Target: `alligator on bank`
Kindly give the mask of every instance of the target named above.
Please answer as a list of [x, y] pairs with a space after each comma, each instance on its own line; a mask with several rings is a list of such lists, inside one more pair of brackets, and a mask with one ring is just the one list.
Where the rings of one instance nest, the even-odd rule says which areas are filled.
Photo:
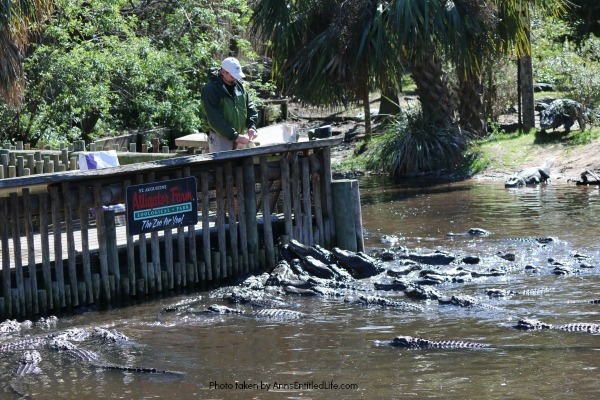
[[375, 345], [396, 347], [409, 350], [430, 349], [459, 349], [482, 348], [486, 348], [491, 345], [488, 344], [472, 342], [451, 340], [437, 341], [422, 338], [407, 336], [398, 336], [393, 339], [388, 341], [375, 341]]
[[540, 112], [540, 127], [543, 134], [548, 129], [556, 129], [564, 125], [565, 133], [569, 133], [571, 128], [577, 121], [581, 131], [585, 131], [586, 127], [586, 111], [580, 103], [574, 100], [568, 99], [555, 99]]
[[544, 165], [536, 167], [531, 167], [523, 169], [508, 178], [505, 182], [505, 187], [510, 188], [549, 182], [550, 178], [551, 168], [554, 163], [554, 159], [547, 159]]
[[550, 329], [566, 331], [576, 331], [583, 332], [600, 333], [600, 324], [592, 323], [572, 323], [561, 325], [554, 325], [542, 322], [538, 320], [532, 319], [521, 319], [514, 327], [521, 330], [537, 330]]

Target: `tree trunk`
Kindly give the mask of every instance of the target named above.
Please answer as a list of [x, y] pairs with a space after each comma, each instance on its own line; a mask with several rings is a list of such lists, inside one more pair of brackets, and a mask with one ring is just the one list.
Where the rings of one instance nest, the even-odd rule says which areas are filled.
[[392, 87], [387, 87], [381, 89], [381, 97], [379, 111], [379, 115], [385, 117], [394, 116], [400, 113], [401, 109], [399, 103], [399, 98], [398, 93], [396, 89]]
[[452, 97], [448, 82], [448, 78], [443, 70], [441, 62], [432, 54], [424, 54], [417, 55], [409, 59], [409, 67], [416, 85], [422, 108], [423, 114], [427, 120], [434, 120], [444, 125], [450, 125], [454, 123], [454, 110]]
[[460, 118], [460, 124], [461, 128], [479, 135], [483, 134], [485, 130], [485, 112], [484, 93], [482, 76], [480, 74], [472, 73], [463, 74], [458, 72], [459, 82], [458, 92], [459, 104], [458, 111]]
[[519, 62], [521, 74], [521, 92], [523, 125], [523, 129], [526, 131], [535, 127], [535, 102], [534, 97], [533, 76], [532, 57], [529, 55], [519, 57]]

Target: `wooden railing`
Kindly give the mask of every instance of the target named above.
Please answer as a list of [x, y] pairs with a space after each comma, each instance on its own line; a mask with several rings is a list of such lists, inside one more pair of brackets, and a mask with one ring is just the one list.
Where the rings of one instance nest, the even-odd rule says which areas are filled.
[[[0, 291], [0, 313], [3, 318], [19, 318], [63, 312], [89, 305], [100, 306], [127, 303], [180, 290], [216, 284], [224, 280], [274, 267], [278, 258], [277, 244], [292, 239], [329, 248], [336, 244], [330, 160], [330, 146], [341, 143], [341, 137], [307, 142], [290, 143], [212, 154], [193, 155], [99, 170], [63, 172], [0, 180], [0, 245], [2, 268]], [[129, 235], [125, 216], [109, 206], [124, 203], [128, 186], [183, 178], [193, 176], [197, 181], [198, 224], [155, 232]]]

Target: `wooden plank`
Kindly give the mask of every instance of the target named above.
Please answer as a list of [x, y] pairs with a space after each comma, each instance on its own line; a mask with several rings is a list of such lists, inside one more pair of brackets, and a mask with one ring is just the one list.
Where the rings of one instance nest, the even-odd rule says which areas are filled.
[[45, 291], [47, 298], [47, 305], [49, 309], [54, 309], [52, 287], [50, 255], [50, 250], [48, 228], [48, 207], [49, 201], [47, 193], [42, 193], [39, 195], [40, 233], [40, 242], [42, 261], [42, 267]]
[[103, 210], [103, 213], [105, 230], [105, 234], [107, 253], [107, 261], [109, 277], [114, 276], [114, 292], [111, 288], [111, 297], [118, 299], [121, 297], [121, 284], [119, 260], [117, 247], [116, 226], [116, 215], [114, 210]]
[[320, 246], [324, 247], [324, 226], [322, 213], [321, 194], [321, 180], [319, 175], [319, 171], [318, 160], [316, 154], [312, 153], [309, 157], [311, 174], [311, 183], [313, 196], [312, 197], [314, 208], [315, 220], [318, 231], [318, 239], [317, 241]]
[[87, 187], [81, 185], [78, 190], [79, 194], [79, 215], [81, 231], [80, 239], [81, 241], [81, 253], [82, 259], [83, 277], [85, 285], [85, 297], [88, 304], [94, 304], [94, 299], [92, 285], [91, 264], [90, 260], [89, 237], [89, 208], [85, 201]]
[[24, 221], [25, 232], [28, 251], [27, 250], [28, 258], [28, 273], [31, 283], [31, 302], [33, 306], [32, 310], [33, 314], [39, 314], [38, 303], [38, 295], [36, 269], [35, 248], [34, 240], [33, 213], [30, 204], [30, 193], [28, 188], [24, 188], [22, 193], [24, 206], [28, 215]]
[[268, 177], [268, 170], [267, 157], [260, 157], [260, 165], [261, 191], [263, 207], [263, 231], [265, 251], [265, 261], [266, 265], [261, 265], [260, 270], [264, 270], [266, 267], [270, 269], [275, 267], [275, 259], [272, 227], [271, 222], [270, 195], [270, 187]]
[[212, 260], [210, 238], [210, 219], [209, 221], [210, 204], [208, 180], [208, 171], [201, 171], [201, 187], [202, 209], [202, 224], [203, 252], [205, 267], [205, 275], [201, 276], [203, 280], [212, 281]]
[[259, 262], [258, 247], [259, 249], [256, 210], [255, 175], [253, 159], [252, 157], [246, 157], [243, 161], [244, 185], [244, 201], [246, 208], [246, 224], [247, 238], [249, 253], [249, 257], [250, 271], [254, 271]]
[[104, 297], [106, 304], [111, 304], [111, 300], [112, 300], [110, 291], [108, 267], [108, 259], [104, 216], [101, 199], [101, 185], [98, 181], [93, 184], [94, 201], [94, 205], [96, 220], [96, 227], [99, 249], [100, 271], [100, 278], [101, 292]]
[[217, 212], [216, 221], [218, 236], [218, 246], [220, 257], [220, 268], [217, 272], [216, 280], [227, 278], [228, 275], [226, 259], [227, 255], [227, 250], [225, 222], [224, 186], [223, 167], [218, 166], [215, 171], [215, 177], [216, 181], [215, 185]]
[[310, 184], [309, 159], [305, 157], [301, 157], [302, 181], [302, 195], [303, 221], [303, 235], [304, 243], [308, 245], [314, 245], [313, 235], [312, 222], [311, 197]]
[[291, 193], [290, 170], [290, 165], [291, 153], [286, 153], [280, 160], [281, 177], [282, 185], [283, 207], [284, 219], [285, 235], [289, 238], [293, 237], [292, 224], [292, 202]]
[[329, 225], [329, 229], [325, 229], [325, 233], [324, 238], [326, 247], [329, 248], [333, 245], [335, 234], [335, 224], [333, 223], [334, 217], [332, 191], [331, 162], [331, 149], [327, 147], [319, 151], [319, 160], [322, 167], [321, 171], [322, 185], [322, 190], [324, 205], [324, 209], [325, 219], [330, 222], [325, 226]]
[[[2, 246], [2, 260], [3, 282], [4, 312], [4, 316], [8, 318], [12, 316], [11, 277], [11, 261], [9, 245], [9, 223], [2, 223], [0, 226], [1, 237], [0, 238]], [[9, 221], [8, 212], [8, 199], [4, 198], [0, 198], [0, 215], [2, 221]], [[14, 225], [15, 221], [11, 221]]]
[[66, 230], [67, 248], [69, 283], [72, 289], [70, 302], [73, 307], [79, 306], [78, 295], [77, 289], [78, 285], [76, 267], [76, 254], [73, 223], [71, 215], [72, 209], [71, 198], [69, 195], [69, 183], [65, 181], [62, 185], [64, 211], [64, 215]]
[[228, 212], [229, 226], [230, 250], [229, 252], [232, 261], [231, 265], [233, 270], [228, 270], [229, 275], [235, 274], [237, 275], [239, 271], [238, 258], [239, 251], [238, 246], [238, 227], [236, 213], [237, 203], [237, 199], [235, 198], [236, 190], [234, 186], [234, 179], [232, 163], [228, 162], [225, 166], [225, 177], [226, 185], [227, 203], [229, 208]]
[[54, 269], [58, 291], [58, 294], [53, 297], [57, 299], [61, 302], [58, 304], [54, 304], [56, 310], [66, 306], [63, 257], [62, 248], [61, 221], [61, 211], [60, 207], [61, 203], [59, 190], [57, 186], [52, 186], [49, 188], [50, 194], [51, 206], [52, 222], [54, 245]]
[[244, 192], [244, 178], [243, 167], [239, 166], [236, 169], [236, 180], [237, 194], [238, 210], [239, 232], [240, 239], [239, 246], [241, 250], [242, 260], [241, 259], [242, 266], [241, 271], [246, 275], [249, 271], [248, 246], [246, 222], [246, 206], [244, 200], [245, 199]]
[[[148, 269], [147, 251], [146, 234], [142, 233], [138, 235], [138, 243], [140, 260], [139, 264], [140, 272], [141, 279], [143, 280], [144, 294], [149, 294], [150, 276], [153, 276], [153, 273], [149, 274]], [[144, 183], [144, 176], [140, 174], [136, 178], [136, 182], [138, 185]]]
[[298, 240], [302, 242], [303, 240], [302, 233], [303, 217], [301, 206], [301, 191], [300, 170], [300, 166], [299, 157], [298, 153], [294, 153], [292, 160], [292, 195], [294, 219], [293, 235], [289, 238]]
[[[127, 268], [129, 284], [129, 294], [132, 296], [136, 296], [137, 291], [136, 278], [135, 246], [133, 240], [133, 236], [129, 234], [128, 230], [129, 228], [129, 224], [126, 224], [126, 236], [127, 248], [126, 252], [127, 256]], [[127, 180], [123, 182], [123, 190], [125, 191], [127, 187], [131, 186], [131, 180]]]

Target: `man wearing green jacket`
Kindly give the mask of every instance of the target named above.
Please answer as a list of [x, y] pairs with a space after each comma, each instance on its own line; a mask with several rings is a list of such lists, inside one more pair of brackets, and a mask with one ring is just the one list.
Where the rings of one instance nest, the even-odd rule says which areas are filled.
[[211, 130], [208, 136], [209, 152], [217, 152], [235, 149], [236, 144], [245, 145], [257, 136], [256, 127], [258, 115], [253, 103], [240, 80], [246, 77], [237, 58], [230, 57], [223, 59], [220, 69], [209, 74], [209, 81], [204, 87], [201, 94], [202, 101]]

